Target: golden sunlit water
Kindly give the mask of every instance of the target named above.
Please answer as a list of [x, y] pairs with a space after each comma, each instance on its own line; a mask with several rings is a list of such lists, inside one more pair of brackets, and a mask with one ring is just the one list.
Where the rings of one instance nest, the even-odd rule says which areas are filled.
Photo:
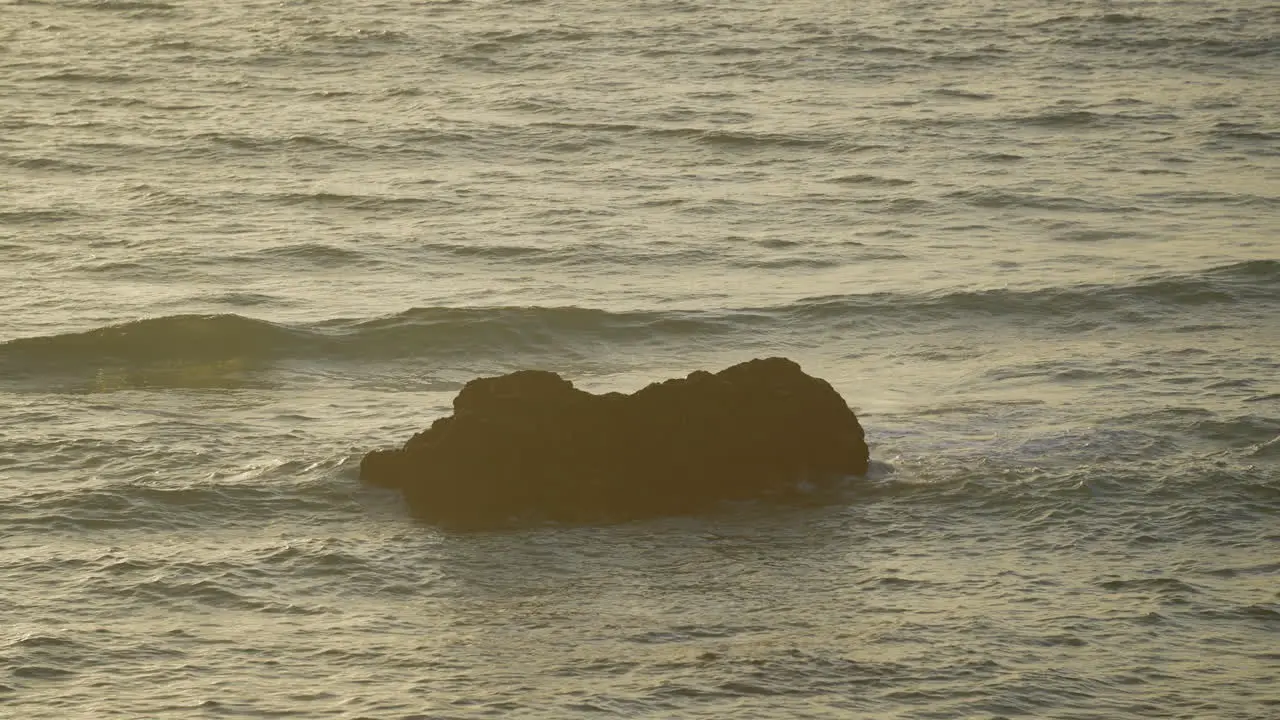
[[[19, 718], [971, 718], [1275, 718], [1280, 706], [1280, 15], [1263, 0], [792, 2], [477, 2], [0, 1], [0, 664], [0, 716]], [[453, 534], [413, 521], [395, 494], [359, 486], [358, 458], [428, 427], [469, 378], [527, 368], [554, 369], [584, 389], [631, 391], [655, 380], [782, 354], [840, 390], [866, 427], [874, 471], [836, 502], [732, 505], [709, 515], [610, 525]]]

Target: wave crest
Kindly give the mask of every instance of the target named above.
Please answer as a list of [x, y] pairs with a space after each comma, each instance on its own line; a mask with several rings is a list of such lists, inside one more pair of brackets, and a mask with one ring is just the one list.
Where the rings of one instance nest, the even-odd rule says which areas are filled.
[[869, 293], [812, 297], [773, 307], [664, 311], [610, 311], [569, 306], [551, 307], [414, 308], [388, 317], [331, 320], [305, 325], [287, 325], [235, 314], [171, 316], [145, 319], [75, 333], [15, 339], [0, 344], [0, 377], [40, 376], [53, 372], [91, 372], [107, 367], [218, 367], [240, 370], [283, 360], [365, 362], [594, 352], [602, 347], [747, 341], [763, 332], [817, 336], [834, 325], [931, 324], [982, 319], [1026, 326], [1075, 327], [1082, 324], [1148, 322], [1217, 306], [1236, 312], [1265, 313], [1275, 309], [1280, 261], [1256, 259], [1191, 274], [1156, 276], [1117, 285], [1085, 285], [1028, 290], [998, 289], [919, 294]]

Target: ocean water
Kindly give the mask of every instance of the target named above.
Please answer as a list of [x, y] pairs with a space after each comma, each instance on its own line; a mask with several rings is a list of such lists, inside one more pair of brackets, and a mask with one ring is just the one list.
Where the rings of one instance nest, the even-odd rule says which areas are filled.
[[[18, 718], [1280, 718], [1280, 7], [1264, 0], [907, 0], [752, 2], [501, 0], [471, 2], [0, 0], [0, 716]], [[356, 467], [366, 450], [397, 445], [444, 413], [466, 379], [528, 367], [557, 370], [585, 389], [630, 391], [656, 379], [782, 354], [832, 382], [863, 420], [877, 468], [836, 504], [727, 507], [707, 517], [452, 535], [413, 521], [395, 495], [359, 486]]]

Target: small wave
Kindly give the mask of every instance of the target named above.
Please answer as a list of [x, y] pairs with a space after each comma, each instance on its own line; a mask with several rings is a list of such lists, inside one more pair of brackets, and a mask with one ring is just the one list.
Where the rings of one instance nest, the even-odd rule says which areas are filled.
[[1260, 621], [1271, 623], [1280, 623], [1280, 604], [1254, 604], [1244, 606], [1208, 609], [1200, 611], [1200, 615], [1208, 619], [1219, 620], [1225, 619], [1230, 620]]
[[48, 223], [61, 222], [79, 217], [79, 213], [71, 210], [12, 210], [8, 211], [0, 211], [0, 225], [17, 225], [23, 223]]
[[455, 257], [502, 260], [517, 259], [540, 259], [548, 254], [559, 256], [563, 252], [561, 248], [550, 249], [525, 245], [433, 242], [423, 246], [426, 251]]
[[1250, 123], [1219, 122], [1206, 132], [1208, 139], [1207, 144], [1211, 147], [1229, 147], [1243, 149], [1248, 148], [1254, 151], [1261, 151], [1273, 155], [1276, 151], [1274, 146], [1280, 139], [1280, 133], [1269, 127], [1264, 127]]
[[1238, 447], [1255, 449], [1274, 441], [1280, 431], [1280, 421], [1272, 417], [1253, 415], [1241, 415], [1232, 417], [1203, 419], [1195, 423], [1190, 430], [1195, 435], [1210, 440]]
[[[1251, 449], [1251, 456], [1259, 458], [1280, 458], [1280, 434], [1275, 437], [1267, 441], [1260, 443]], [[1272, 397], [1280, 400], [1280, 393]]]
[[908, 317], [931, 320], [965, 318], [981, 315], [996, 317], [1018, 317], [1033, 321], [1060, 318], [1076, 319], [1121, 311], [1140, 320], [1147, 320], [1149, 315], [1175, 311], [1181, 308], [1216, 304], [1235, 305], [1277, 301], [1276, 285], [1280, 280], [1280, 261], [1258, 260], [1222, 266], [1198, 273], [1148, 277], [1133, 282], [1114, 285], [1084, 285], [1025, 291], [1002, 289], [928, 294], [914, 297], [883, 293], [815, 297], [793, 304], [786, 314], [825, 322], [844, 317], [869, 322], [879, 317], [894, 318]]
[[915, 184], [914, 180], [899, 178], [885, 177], [867, 174], [852, 174], [830, 178], [828, 182], [839, 184], [884, 187], [899, 187]]
[[186, 582], [162, 578], [158, 578], [140, 583], [125, 589], [122, 594], [141, 600], [149, 606], [162, 605], [173, 605], [182, 606], [195, 605], [223, 609], [277, 614], [300, 615], [323, 614], [328, 610], [280, 602], [241, 590], [233, 589], [217, 580], [203, 579]]
[[388, 30], [351, 29], [346, 30], [312, 32], [303, 34], [300, 38], [307, 42], [313, 42], [341, 46], [386, 45], [399, 45], [408, 42], [412, 36], [400, 31]]
[[982, 208], [997, 208], [1014, 207], [1049, 210], [1104, 211], [1115, 212], [1132, 208], [1101, 205], [1086, 199], [1080, 198], [1042, 195], [1034, 193], [1020, 193], [996, 190], [987, 188], [978, 188], [947, 193], [946, 197], [963, 201], [967, 204]]
[[[1006, 55], [1007, 51], [997, 47], [992, 46], [976, 51], [956, 51], [932, 54], [928, 58], [929, 62], [943, 64], [989, 63]], [[981, 99], [971, 95], [966, 99]]]
[[480, 309], [462, 308], [425, 308], [412, 310], [389, 317], [350, 324], [341, 323], [333, 327], [347, 338], [394, 356], [417, 354], [426, 348], [442, 353], [517, 350], [533, 350], [556, 347], [567, 341], [643, 342], [719, 330], [715, 318], [698, 313], [633, 312], [615, 313], [599, 310], [567, 306], [563, 307], [511, 307]]
[[294, 263], [303, 262], [322, 267], [350, 268], [354, 266], [376, 264], [375, 259], [364, 252], [322, 243], [310, 242], [279, 246], [244, 256], [251, 261], [261, 258], [283, 259]]
[[530, 122], [529, 127], [539, 127], [555, 129], [582, 130], [600, 132], [631, 132], [643, 129], [639, 125], [620, 123], [567, 122], [561, 121]]
[[1269, 208], [1275, 206], [1280, 206], [1280, 199], [1270, 196], [1263, 196], [1244, 193], [1230, 193], [1207, 191], [1184, 191], [1180, 192], [1153, 193], [1145, 196], [1158, 198], [1173, 203], [1185, 205], [1244, 206], [1256, 206], [1262, 208]]
[[933, 91], [933, 94], [940, 96], [967, 100], [984, 101], [996, 98], [995, 94], [947, 88], [943, 88]]
[[1150, 18], [1139, 15], [1133, 15], [1121, 13], [1106, 13], [1098, 18], [1100, 22], [1107, 24], [1137, 24], [1151, 21]]
[[1036, 127], [1061, 128], [1082, 128], [1100, 124], [1103, 118], [1095, 113], [1083, 110], [1052, 110], [1032, 115], [1009, 118], [1009, 121], [1016, 125]]
[[74, 647], [79, 645], [75, 641], [51, 635], [28, 634], [20, 637], [8, 644], [12, 647]]
[[1035, 28], [1040, 28], [1051, 27], [1064, 24], [1080, 23], [1081, 17], [1074, 15], [1062, 15], [1040, 21], [1031, 24], [1030, 27]]
[[988, 162], [1004, 163], [1013, 162], [1019, 162], [1026, 159], [1025, 156], [1008, 153], [986, 153], [976, 156], [976, 159], [982, 160]]
[[1210, 43], [1202, 41], [1201, 46], [1209, 55], [1234, 58], [1253, 58], [1280, 55], [1280, 42], [1273, 35], [1249, 40], [1239, 40], [1231, 42]]
[[913, 55], [917, 53], [914, 50], [894, 45], [879, 45], [867, 48], [863, 51], [869, 54], [884, 55]]
[[167, 10], [173, 10], [176, 6], [169, 3], [152, 0], [95, 0], [90, 2], [80, 3], [75, 7], [92, 10], [107, 11]]
[[[335, 319], [311, 324], [286, 325], [237, 315], [178, 315], [138, 320], [76, 333], [13, 339], [0, 344], [0, 377], [9, 379], [63, 372], [94, 375], [108, 368], [156, 368], [179, 373], [168, 381], [181, 383], [185, 371], [194, 383], [203, 376], [199, 368], [221, 369], [227, 373], [245, 372], [283, 360], [365, 362], [476, 356], [561, 354], [573, 347], [585, 352], [605, 344], [612, 347], [758, 335], [762, 327], [805, 329], [848, 321], [861, 324], [945, 321], [983, 317], [1026, 323], [1087, 323], [1092, 319], [1145, 321], [1192, 307], [1246, 305], [1257, 311], [1276, 302], [1280, 261], [1258, 259], [1196, 273], [1150, 277], [1117, 285], [1085, 285], [1028, 290], [998, 289], [920, 294], [872, 293], [813, 297], [778, 306], [714, 310], [616, 312], [571, 306], [545, 307], [419, 308], [380, 318]], [[790, 259], [808, 266], [827, 267], [822, 259], [798, 255]]]
[[1101, 229], [1082, 229], [1061, 233], [1054, 238], [1066, 242], [1089, 243], [1127, 239], [1138, 236], [1138, 234], [1130, 231]]
[[575, 42], [589, 39], [593, 37], [593, 33], [589, 31], [563, 27], [538, 28], [516, 30], [500, 29], [491, 30], [480, 33], [485, 42], [489, 42], [497, 45], [519, 45], [544, 42]]
[[354, 147], [339, 140], [322, 136], [299, 134], [283, 136], [259, 136], [235, 133], [205, 132], [193, 135], [191, 139], [229, 148], [252, 151], [325, 149], [354, 149]]
[[[195, 383], [204, 377], [201, 367], [234, 375], [283, 359], [371, 361], [552, 350], [573, 342], [638, 342], [719, 331], [716, 319], [695, 314], [646, 312], [617, 313], [573, 307], [502, 307], [494, 308], [421, 308], [378, 319], [336, 320], [308, 326], [289, 326], [232, 314], [170, 316], [133, 321], [76, 333], [15, 339], [0, 344], [0, 376], [9, 379], [61, 373], [86, 374], [94, 378], [108, 368], [151, 369], [173, 373], [174, 377], [160, 379], [159, 385], [182, 384], [183, 373], [195, 372], [188, 380]], [[148, 384], [142, 379], [118, 378], [120, 386]]]
[[13, 676], [21, 679], [44, 680], [61, 680], [76, 676], [75, 671], [57, 667], [34, 665], [21, 665], [13, 668], [11, 672]]
[[1174, 578], [1149, 578], [1145, 579], [1111, 580], [1099, 583], [1100, 588], [1113, 592], [1151, 592], [1159, 595], [1174, 594], [1199, 593], [1198, 589], [1193, 586]]
[[0, 344], [0, 366], [15, 369], [25, 366], [56, 366], [91, 364], [112, 361], [143, 363], [168, 360], [201, 360], [241, 356], [260, 357], [270, 356], [291, 342], [305, 342], [306, 335], [268, 322], [248, 319], [237, 315], [180, 315], [129, 322], [78, 333], [18, 339]]
[[1237, 278], [1268, 280], [1274, 282], [1280, 282], [1280, 260], [1254, 260], [1218, 267], [1209, 271], [1210, 275], [1226, 279]]
[[213, 303], [245, 307], [286, 304], [288, 303], [287, 299], [277, 296], [259, 293], [231, 291], [226, 293], [214, 294], [207, 297], [208, 301]]
[[0, 162], [23, 170], [54, 171], [84, 173], [89, 173], [98, 170], [97, 166], [65, 160], [60, 158], [42, 157], [26, 157], [0, 156]]
[[[776, 270], [783, 269], [821, 269], [837, 267], [841, 264], [840, 260], [832, 258], [794, 256], [796, 257], [779, 257], [764, 259], [745, 259], [732, 262], [731, 266], [758, 269]], [[901, 255], [892, 255], [888, 259], [899, 259]], [[864, 256], [863, 259], [871, 259]]]
[[[163, 484], [137, 479], [52, 490], [29, 492], [8, 502], [0, 512], [0, 521], [15, 528], [24, 526], [34, 532], [57, 530], [79, 531], [117, 527], [139, 527], [170, 530], [222, 526], [241, 522], [255, 524], [291, 513], [306, 513], [316, 516], [361, 512], [346, 470], [350, 467], [346, 456], [339, 456], [311, 464], [302, 461], [274, 462], [237, 473], [220, 473], [186, 481]], [[118, 574], [150, 569], [127, 560], [106, 565], [101, 569]]]
[[772, 147], [797, 148], [832, 145], [832, 139], [794, 134], [701, 129], [697, 128], [673, 128], [650, 131], [653, 135], [660, 138], [671, 137], [687, 139], [711, 146], [734, 149], [762, 149]]
[[916, 591], [925, 587], [936, 585], [936, 583], [928, 580], [905, 578], [894, 575], [890, 576], [874, 577], [862, 582], [863, 585], [876, 585], [884, 588], [902, 590], [909, 590]]
[[[74, 70], [62, 70], [37, 77], [35, 80], [45, 82], [49, 81], [75, 83], [108, 84], [123, 84], [138, 81], [137, 77], [125, 74], [99, 73]], [[122, 101], [116, 98], [113, 104], [142, 104], [141, 101]]]

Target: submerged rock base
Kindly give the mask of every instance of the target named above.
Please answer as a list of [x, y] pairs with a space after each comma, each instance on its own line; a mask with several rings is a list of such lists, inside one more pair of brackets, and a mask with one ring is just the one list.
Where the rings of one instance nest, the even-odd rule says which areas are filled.
[[401, 490], [414, 516], [456, 529], [499, 527], [539, 520], [577, 523], [622, 521], [641, 517], [702, 512], [723, 501], [787, 496], [867, 473], [869, 457], [862, 426], [841, 396], [825, 381], [805, 374], [796, 363], [783, 357], [748, 361], [715, 373], [696, 371], [686, 378], [654, 383], [632, 394], [584, 392], [553, 372], [529, 370], [467, 382], [454, 401], [454, 415], [440, 419], [396, 450], [374, 450], [363, 458], [359, 474], [364, 483]]

